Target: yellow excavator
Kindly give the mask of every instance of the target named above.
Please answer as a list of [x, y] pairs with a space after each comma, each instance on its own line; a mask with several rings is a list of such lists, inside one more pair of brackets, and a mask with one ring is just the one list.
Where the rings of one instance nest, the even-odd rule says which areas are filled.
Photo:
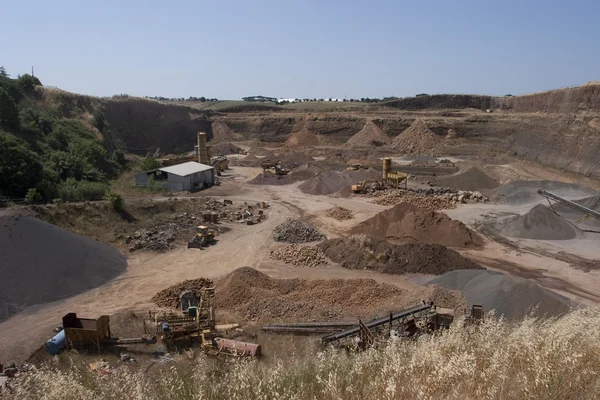
[[383, 184], [376, 180], [364, 180], [355, 185], [352, 185], [351, 190], [352, 188], [353, 193], [363, 193], [365, 192], [367, 188], [371, 187], [377, 190], [383, 189]]

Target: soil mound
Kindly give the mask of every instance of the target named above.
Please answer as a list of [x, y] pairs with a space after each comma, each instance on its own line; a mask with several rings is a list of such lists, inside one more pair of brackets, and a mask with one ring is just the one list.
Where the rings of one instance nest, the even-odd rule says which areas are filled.
[[313, 163], [308, 163], [295, 168], [292, 170], [291, 174], [296, 181], [301, 180], [305, 180], [309, 179], [313, 177], [325, 169]]
[[343, 188], [338, 191], [331, 194], [328, 196], [335, 198], [347, 198], [351, 197], [353, 193], [350, 186], [348, 186]]
[[487, 192], [488, 197], [493, 201], [508, 204], [523, 204], [538, 201], [543, 198], [537, 193], [537, 189], [544, 189], [560, 196], [573, 198], [591, 196], [598, 196], [598, 191], [585, 186], [554, 181], [541, 180], [535, 181], [514, 181], [500, 186]]
[[351, 233], [362, 234], [380, 239], [391, 239], [404, 242], [417, 242], [457, 247], [478, 247], [483, 244], [483, 240], [460, 221], [453, 220], [444, 214], [433, 211], [427, 211], [408, 203], [401, 203], [391, 208], [381, 212], [359, 224], [351, 230]]
[[323, 171], [311, 179], [308, 180], [299, 186], [299, 188], [303, 193], [318, 195], [326, 195], [334, 193], [359, 182], [368, 179], [379, 179], [381, 174], [380, 172], [374, 169], [363, 170], [351, 171], [346, 170], [342, 171]]
[[464, 171], [460, 172], [457, 174], [437, 178], [438, 186], [449, 187], [459, 190], [470, 191], [476, 191], [486, 189], [492, 189], [498, 187], [499, 183], [494, 179], [476, 167], [472, 167]]
[[234, 140], [234, 133], [221, 119], [217, 119], [212, 122], [212, 132], [213, 134], [212, 141], [217, 142], [229, 142]]
[[399, 134], [392, 142], [392, 148], [404, 153], [413, 154], [436, 154], [441, 139], [436, 136], [427, 126], [423, 120], [417, 118], [411, 126]]
[[254, 178], [246, 182], [250, 184], [263, 185], [275, 185], [273, 186], [286, 185], [291, 184], [296, 182], [296, 180], [293, 176], [289, 175], [277, 175], [269, 171], [264, 171], [266, 172], [261, 173]]
[[231, 143], [227, 142], [222, 142], [224, 143], [219, 143], [212, 145], [211, 150], [212, 154], [215, 155], [221, 155], [238, 154], [241, 150], [241, 148]]
[[274, 240], [278, 242], [295, 243], [303, 243], [317, 241], [325, 239], [325, 236], [319, 231], [298, 221], [293, 220], [289, 220], [284, 223], [277, 226], [273, 231]]
[[325, 215], [331, 218], [333, 218], [337, 220], [348, 220], [353, 218], [354, 216], [352, 211], [342, 207], [338, 206], [335, 206], [331, 208], [327, 210], [326, 209]]
[[484, 311], [495, 310], [497, 316], [503, 315], [507, 320], [518, 320], [531, 313], [540, 317], [544, 316], [551, 317], [563, 315], [571, 309], [574, 305], [570, 300], [538, 285], [530, 280], [516, 277], [512, 277], [496, 271], [456, 270], [430, 280], [429, 284], [436, 285], [453, 290], [459, 290], [464, 294], [469, 307], [473, 305], [483, 305]]
[[350, 147], [361, 147], [380, 146], [391, 143], [391, 139], [372, 121], [368, 120], [360, 131], [354, 135], [347, 141], [346, 145]]
[[282, 165], [286, 168], [291, 169], [295, 168], [304, 164], [313, 163], [314, 159], [308, 155], [298, 152], [294, 152], [287, 154], [283, 154], [275, 156], [272, 159], [280, 160]]
[[17, 311], [28, 306], [50, 302], [78, 294], [101, 285], [114, 278], [126, 269], [126, 260], [117, 249], [111, 246], [68, 231], [28, 216], [2, 215], [0, 222], [0, 322]]
[[403, 290], [392, 285], [378, 283], [371, 279], [335, 279], [321, 280], [277, 279], [271, 278], [265, 274], [248, 267], [238, 269], [216, 282], [215, 295], [216, 308], [233, 311], [247, 319], [266, 321], [273, 320], [291, 321], [308, 320], [354, 320], [358, 317], [369, 318], [375, 315], [385, 315], [416, 304], [421, 300], [428, 299], [440, 306], [459, 310], [464, 308], [464, 300], [459, 293], [440, 288], [424, 287], [418, 292]]
[[292, 148], [299, 147], [314, 146], [319, 145], [320, 141], [318, 137], [315, 133], [304, 127], [299, 131], [291, 133], [289, 137], [284, 144], [283, 146]]
[[564, 240], [573, 239], [577, 237], [580, 231], [563, 218], [544, 205], [538, 204], [524, 215], [511, 218], [505, 222], [502, 231], [505, 235], [522, 238], [542, 240]]
[[152, 297], [152, 301], [160, 307], [177, 308], [179, 307], [179, 299], [182, 292], [187, 291], [193, 291], [199, 299], [200, 298], [202, 289], [213, 287], [213, 281], [209, 279], [199, 278], [200, 279], [187, 280], [169, 287], [159, 292]]
[[412, 243], [402, 244], [392, 244], [363, 235], [354, 235], [348, 238], [337, 238], [328, 240], [318, 245], [328, 258], [345, 268], [354, 269], [367, 269], [389, 274], [395, 274], [418, 273], [439, 275], [457, 269], [481, 269], [481, 267], [473, 261], [462, 256], [457, 252], [440, 245]]

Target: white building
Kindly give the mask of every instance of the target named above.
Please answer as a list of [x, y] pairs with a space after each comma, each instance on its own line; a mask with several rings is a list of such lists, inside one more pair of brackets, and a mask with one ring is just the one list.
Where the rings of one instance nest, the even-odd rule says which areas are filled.
[[135, 177], [137, 186], [146, 186], [150, 177], [153, 177], [155, 182], [162, 182], [167, 189], [171, 191], [190, 191], [197, 190], [214, 185], [215, 179], [215, 171], [214, 167], [191, 161], [183, 163], [137, 174]]

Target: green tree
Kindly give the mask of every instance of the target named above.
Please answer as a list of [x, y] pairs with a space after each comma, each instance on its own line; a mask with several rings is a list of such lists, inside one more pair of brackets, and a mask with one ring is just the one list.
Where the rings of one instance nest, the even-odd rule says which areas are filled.
[[8, 78], [9, 76], [9, 75], [6, 70], [5, 67], [1, 66], [0, 67], [0, 77]]
[[35, 86], [42, 85], [40, 81], [37, 77], [27, 74], [25, 74], [20, 76], [17, 80], [17, 84], [24, 92], [28, 92], [32, 91], [35, 87]]
[[33, 188], [42, 180], [43, 174], [42, 166], [38, 159], [37, 155], [30, 149], [26, 142], [20, 140], [10, 135], [0, 135], [0, 191], [10, 197], [19, 198], [24, 197], [28, 189]]
[[14, 100], [8, 93], [4, 88], [0, 88], [0, 126], [10, 129], [11, 128], [16, 129], [19, 125], [19, 112]]
[[92, 115], [92, 121], [94, 126], [101, 132], [103, 132], [106, 125], [106, 122], [105, 117], [102, 111], [100, 110], [94, 110], [93, 114]]
[[157, 159], [153, 157], [148, 157], [144, 159], [143, 159], [140, 165], [140, 167], [143, 171], [147, 171], [156, 169], [161, 167], [162, 163]]

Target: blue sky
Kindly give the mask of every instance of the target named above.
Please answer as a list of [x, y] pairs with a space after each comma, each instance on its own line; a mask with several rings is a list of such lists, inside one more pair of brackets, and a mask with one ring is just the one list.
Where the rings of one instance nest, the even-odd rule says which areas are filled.
[[32, 64], [42, 83], [75, 92], [101, 96], [126, 93], [131, 95], [177, 97], [200, 96], [235, 99], [250, 95], [263, 95], [279, 97], [355, 97], [409, 96], [419, 93], [471, 93], [497, 95], [528, 93], [575, 85], [600, 79], [600, 1], [507, 0], [503, 1], [470, 0], [438, 1], [353, 1], [313, 0], [159, 1], [13, 1], [3, 0], [0, 6], [0, 63], [13, 75], [30, 71]]

